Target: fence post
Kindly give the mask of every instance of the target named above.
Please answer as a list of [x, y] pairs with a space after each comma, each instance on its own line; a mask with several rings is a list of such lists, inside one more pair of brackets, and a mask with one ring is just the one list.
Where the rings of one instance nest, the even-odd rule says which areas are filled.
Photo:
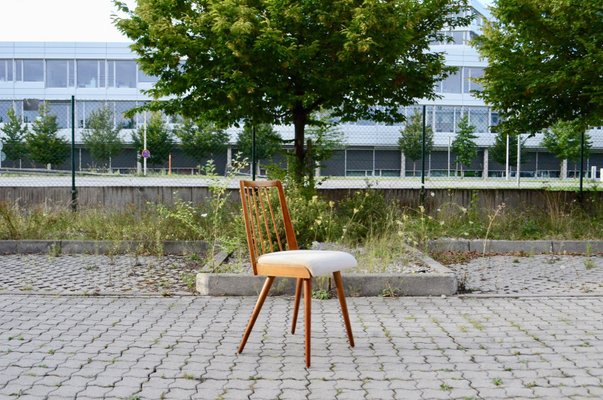
[[71, 207], [73, 212], [77, 211], [77, 191], [75, 181], [75, 168], [76, 164], [75, 155], [75, 97], [73, 94], [71, 97], [71, 176], [72, 180], [71, 189]]
[[421, 188], [420, 192], [421, 200], [422, 205], [425, 206], [425, 159], [426, 145], [425, 141], [426, 137], [426, 107], [427, 106], [423, 105], [422, 110], [422, 139], [421, 162]]
[[252, 124], [252, 150], [251, 154], [252, 162], [252, 180], [255, 181], [256, 179], [256, 170], [257, 166], [256, 153], [256, 128], [255, 124]]
[[579, 197], [580, 201], [583, 201], [583, 189], [584, 167], [584, 155], [585, 129], [583, 129], [581, 133], [580, 154], [580, 176], [579, 193]]
[[517, 166], [516, 164], [517, 184], [518, 188], [520, 188], [520, 182], [521, 162], [521, 135], [519, 132], [517, 135]]

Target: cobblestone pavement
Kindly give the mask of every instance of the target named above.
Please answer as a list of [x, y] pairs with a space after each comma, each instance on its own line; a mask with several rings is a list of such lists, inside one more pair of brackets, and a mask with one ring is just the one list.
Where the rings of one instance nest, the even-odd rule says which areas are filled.
[[357, 347], [348, 348], [336, 300], [313, 301], [313, 356], [311, 369], [304, 368], [303, 335], [289, 335], [291, 298], [281, 297], [268, 299], [244, 353], [237, 356], [236, 349], [255, 298], [169, 297], [91, 297], [23, 295], [1, 295], [0, 300], [0, 398], [55, 399], [278, 399], [450, 399], [539, 398], [556, 399], [603, 398], [603, 297], [507, 298], [353, 298], [348, 301]]
[[[173, 296], [50, 296], [43, 293], [112, 293], [154, 294], [187, 293], [187, 276], [194, 268], [193, 260], [180, 257], [76, 256], [0, 256], [0, 382], [0, 399], [249, 399], [531, 399], [603, 399], [603, 260], [599, 257], [536, 256], [528, 257], [493, 257], [451, 266], [470, 289], [489, 297], [407, 298], [352, 298], [348, 300], [357, 347], [349, 349], [336, 300], [313, 301], [312, 368], [304, 368], [303, 334], [289, 335], [292, 299], [288, 297], [268, 298], [243, 355], [235, 352], [255, 298]], [[500, 294], [514, 294], [518, 297], [496, 297]], [[521, 297], [526, 294], [539, 294], [539, 297]]]
[[0, 293], [7, 292], [70, 294], [101, 294], [124, 293], [159, 294], [190, 294], [193, 288], [196, 271], [200, 266], [200, 260], [194, 260], [189, 257], [175, 256], [156, 257], [146, 256], [122, 255], [109, 256], [103, 255], [64, 255], [56, 257], [36, 254], [37, 255], [0, 255]]
[[[0, 293], [93, 294], [146, 294], [179, 295], [190, 294], [194, 286], [194, 275], [201, 266], [202, 261], [180, 256], [159, 257], [124, 255], [109, 256], [101, 255], [64, 255], [57, 257], [45, 255], [1, 255], [0, 260]], [[582, 257], [576, 256], [536, 255], [529, 257], [497, 256], [475, 259], [465, 264], [454, 264], [447, 267], [455, 271], [459, 280], [469, 292], [491, 294], [603, 294], [603, 256]]]
[[460, 283], [464, 284], [466, 290], [473, 293], [504, 294], [536, 294], [540, 295], [551, 294], [603, 294], [603, 257], [599, 256], [586, 257], [549, 255], [536, 255], [528, 257], [494, 256], [475, 259], [466, 264], [459, 264], [446, 266], [456, 272]]

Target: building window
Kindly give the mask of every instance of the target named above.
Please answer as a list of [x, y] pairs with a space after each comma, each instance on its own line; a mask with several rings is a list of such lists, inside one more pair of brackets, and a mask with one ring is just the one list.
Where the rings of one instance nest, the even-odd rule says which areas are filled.
[[0, 82], [9, 82], [13, 80], [13, 64], [12, 59], [0, 59]]
[[[98, 101], [81, 101], [77, 103], [76, 117], [77, 121], [76, 123], [78, 128], [89, 128], [89, 120], [92, 113], [97, 111], [105, 107], [105, 103]], [[106, 106], [112, 109], [112, 105], [108, 104]]]
[[442, 93], [461, 93], [461, 75], [458, 71], [453, 73], [446, 78], [442, 82]]
[[453, 31], [452, 34], [453, 43], [456, 45], [460, 45], [464, 44], [464, 32], [462, 31]]
[[4, 100], [0, 101], [0, 123], [6, 123], [8, 120], [8, 111], [13, 108], [13, 104], [12, 101], [8, 100]]
[[44, 82], [44, 65], [43, 60], [15, 60], [16, 72], [16, 80], [26, 82]]
[[107, 79], [105, 71], [106, 71], [105, 60], [100, 60], [99, 63], [99, 87], [106, 87], [106, 79]]
[[499, 124], [500, 120], [498, 112], [491, 111], [490, 116], [490, 126], [493, 127], [497, 126]]
[[474, 81], [474, 79], [481, 78], [484, 72], [484, 69], [480, 67], [464, 67], [464, 92], [469, 93], [472, 91], [482, 91], [482, 86], [478, 83]]
[[95, 88], [99, 87], [99, 60], [77, 60], [77, 86], [81, 88]]
[[133, 61], [115, 61], [115, 87], [120, 88], [136, 88], [137, 82], [137, 76], [136, 63]]
[[138, 82], [141, 82], [154, 83], [158, 81], [158, 77], [146, 74], [145, 72], [140, 69], [138, 69]]
[[75, 87], [75, 61], [73, 60], [68, 60], [68, 86], [71, 87]]
[[435, 132], [454, 132], [454, 107], [447, 107], [437, 106], [435, 110]]
[[23, 117], [23, 122], [28, 123], [32, 123], [39, 115], [39, 108], [42, 102], [37, 99], [33, 99], [24, 99], [22, 103]]
[[70, 102], [62, 101], [53, 101], [49, 103], [50, 113], [57, 116], [57, 123], [60, 129], [65, 129], [70, 127]]
[[136, 124], [135, 122], [135, 118], [125, 118], [124, 113], [136, 107], [137, 106], [136, 102], [130, 101], [119, 101], [115, 103], [115, 114], [116, 124], [124, 129], [134, 129]]
[[488, 108], [484, 107], [468, 107], [469, 115], [469, 120], [471, 125], [475, 126], [477, 132], [489, 132], [489, 112]]
[[67, 60], [46, 60], [46, 87], [53, 88], [63, 88], [68, 87], [68, 81], [69, 69]]

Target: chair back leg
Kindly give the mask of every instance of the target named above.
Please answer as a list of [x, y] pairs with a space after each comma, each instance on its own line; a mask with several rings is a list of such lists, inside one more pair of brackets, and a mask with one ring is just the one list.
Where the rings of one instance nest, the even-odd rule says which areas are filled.
[[292, 329], [290, 333], [295, 334], [299, 308], [301, 294], [302, 288], [302, 280], [303, 279], [299, 278], [296, 281], [296, 286], [294, 302], [293, 316], [292, 323]]
[[271, 287], [275, 277], [269, 276], [266, 280], [261, 291], [244, 334], [239, 346], [238, 353], [242, 352], [245, 346], [262, 307]]
[[312, 291], [312, 278], [308, 279], [303, 279], [304, 291], [304, 307], [305, 337], [305, 353], [306, 367], [309, 368], [311, 363], [311, 313]]
[[351, 326], [350, 320], [347, 307], [341, 273], [338, 271], [333, 273], [334, 280], [336, 285], [337, 295], [339, 300], [346, 329], [349, 341], [351, 347], [355, 347]]

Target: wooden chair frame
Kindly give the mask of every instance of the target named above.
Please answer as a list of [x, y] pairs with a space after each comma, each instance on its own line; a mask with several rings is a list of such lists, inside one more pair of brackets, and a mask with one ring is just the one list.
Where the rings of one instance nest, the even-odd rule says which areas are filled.
[[[304, 304], [305, 342], [305, 355], [306, 367], [310, 368], [311, 354], [311, 320], [312, 276], [309, 270], [304, 267], [287, 265], [258, 265], [258, 259], [262, 254], [288, 250], [299, 250], [281, 182], [277, 181], [240, 181], [240, 192], [248, 246], [254, 275], [259, 275], [267, 277], [260, 293], [237, 352], [242, 352], [271, 287], [276, 277], [297, 278], [296, 285], [291, 333], [295, 334], [301, 294], [303, 290]], [[336, 271], [333, 276], [339, 301], [350, 346], [354, 348], [354, 342], [340, 270]], [[278, 196], [278, 211], [271, 199], [271, 192], [276, 189]], [[284, 229], [284, 238], [280, 232], [279, 228]], [[277, 220], [280, 214], [282, 221]]]

